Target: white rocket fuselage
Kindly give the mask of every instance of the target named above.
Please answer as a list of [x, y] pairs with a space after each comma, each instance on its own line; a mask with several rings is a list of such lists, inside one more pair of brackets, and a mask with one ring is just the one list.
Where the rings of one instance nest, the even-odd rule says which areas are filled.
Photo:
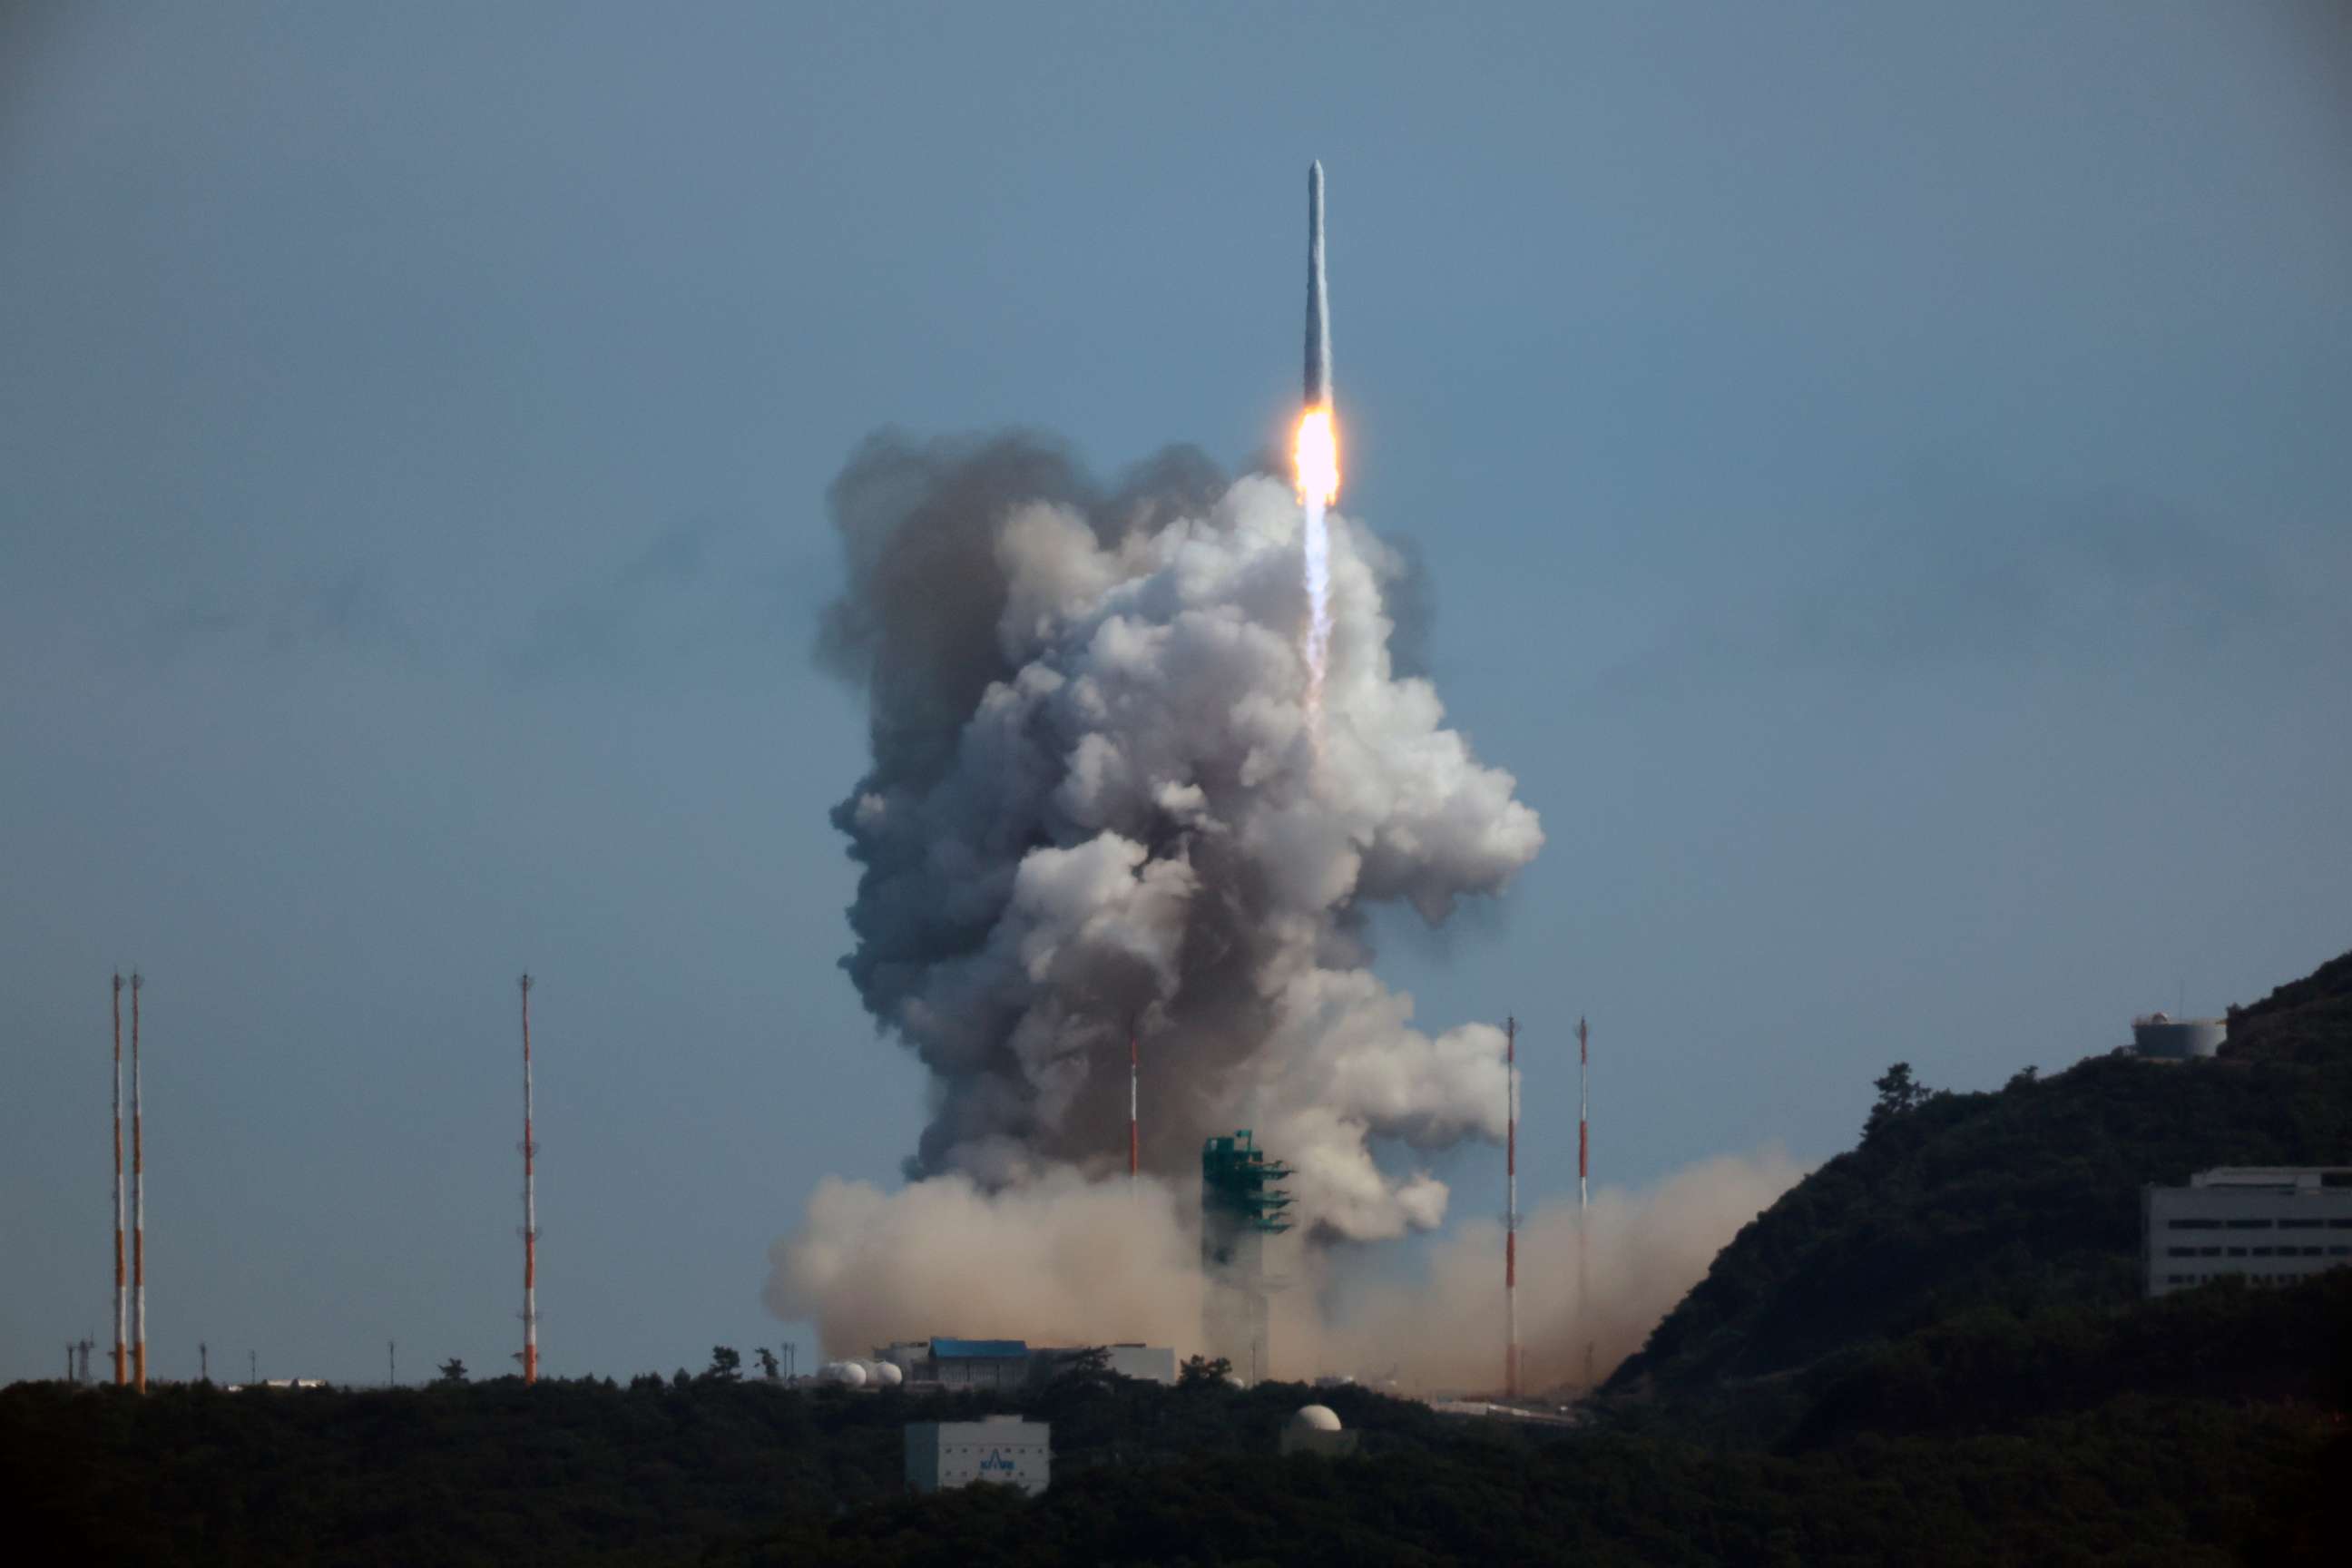
[[1304, 373], [1304, 402], [1308, 408], [1330, 406], [1331, 398], [1328, 304], [1326, 280], [1323, 171], [1318, 160], [1310, 165], [1308, 186], [1308, 273]]

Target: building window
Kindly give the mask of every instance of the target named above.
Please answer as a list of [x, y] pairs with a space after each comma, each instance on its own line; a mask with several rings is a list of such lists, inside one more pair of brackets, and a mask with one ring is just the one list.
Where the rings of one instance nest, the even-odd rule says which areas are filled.
[[2328, 1228], [2338, 1229], [2352, 1229], [2352, 1216], [2330, 1218], [2327, 1222]]
[[2273, 1228], [2273, 1221], [2267, 1218], [2241, 1218], [2227, 1220], [2225, 1227], [2232, 1229]]
[[2294, 1228], [2321, 1228], [2326, 1222], [2320, 1218], [2286, 1218], [2277, 1221], [2280, 1229]]
[[2175, 1218], [2167, 1222], [2169, 1229], [2207, 1229], [2221, 1228], [2221, 1222], [2214, 1219], [2188, 1219]]
[[2246, 1256], [2247, 1249], [2242, 1247], [2233, 1247], [2226, 1249], [2226, 1256], [2233, 1258], [2242, 1258]]

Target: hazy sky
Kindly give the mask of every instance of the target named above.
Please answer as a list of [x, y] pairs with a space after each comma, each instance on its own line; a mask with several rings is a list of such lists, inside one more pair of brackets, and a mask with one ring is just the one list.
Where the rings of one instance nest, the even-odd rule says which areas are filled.
[[[0, 1377], [49, 1373], [74, 1336], [108, 1337], [106, 980], [118, 963], [149, 975], [152, 1364], [335, 1377], [458, 1356], [502, 1371], [519, 1333], [517, 972], [532, 969], [542, 1154], [542, 1335], [550, 1370], [623, 1374], [807, 1333], [761, 1311], [766, 1248], [826, 1172], [889, 1181], [922, 1121], [922, 1082], [837, 973], [853, 871], [824, 816], [864, 767], [862, 710], [807, 658], [836, 569], [823, 489], [867, 431], [1045, 427], [1107, 471], [1182, 440], [1237, 463], [1277, 434], [1297, 399], [1305, 164], [1325, 160], [1346, 510], [1416, 541], [1435, 583], [1433, 668], [1452, 713], [1543, 816], [1550, 844], [1506, 906], [1432, 939], [1391, 922], [1381, 965], [1433, 1026], [1514, 1010], [1524, 1022], [1530, 1194], [1573, 1187], [1573, 1019], [1594, 1020], [1597, 1179], [1644, 1182], [1712, 1152], [1844, 1147], [1886, 1062], [1967, 1089], [2115, 1044], [2135, 1009], [2248, 1001], [2352, 944], [2352, 40], [2333, 6], [2069, 3], [1924, 6], [4, 6], [0, 36]], [[1451, 1162], [1457, 1215], [1500, 1208], [1499, 1159]]]

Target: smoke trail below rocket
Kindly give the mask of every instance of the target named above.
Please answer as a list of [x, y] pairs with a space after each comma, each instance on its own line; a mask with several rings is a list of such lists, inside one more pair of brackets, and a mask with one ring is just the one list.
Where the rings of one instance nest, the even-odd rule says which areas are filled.
[[1303, 655], [1307, 673], [1305, 704], [1310, 733], [1319, 749], [1330, 637], [1328, 507], [1336, 500], [1339, 480], [1336, 424], [1331, 403], [1331, 364], [1324, 234], [1324, 179], [1320, 161], [1311, 163], [1308, 179], [1308, 268], [1302, 413], [1294, 447], [1295, 482], [1302, 503], [1301, 545], [1304, 583], [1308, 610]]
[[[1307, 605], [1307, 620], [1303, 655], [1307, 674], [1304, 704], [1311, 733], [1319, 746], [1331, 634], [1329, 535], [1327, 519], [1328, 497], [1309, 490], [1302, 495], [1301, 551], [1304, 585]], [[1315, 417], [1311, 413], [1301, 424], [1301, 448]], [[1328, 417], [1322, 428], [1328, 436]]]

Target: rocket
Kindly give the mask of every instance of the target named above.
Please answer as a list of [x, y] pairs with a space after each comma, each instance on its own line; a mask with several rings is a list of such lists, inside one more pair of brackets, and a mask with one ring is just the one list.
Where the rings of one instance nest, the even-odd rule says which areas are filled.
[[1308, 268], [1304, 371], [1304, 402], [1308, 408], [1328, 408], [1331, 397], [1328, 305], [1326, 281], [1323, 171], [1319, 160], [1311, 163], [1308, 179]]

